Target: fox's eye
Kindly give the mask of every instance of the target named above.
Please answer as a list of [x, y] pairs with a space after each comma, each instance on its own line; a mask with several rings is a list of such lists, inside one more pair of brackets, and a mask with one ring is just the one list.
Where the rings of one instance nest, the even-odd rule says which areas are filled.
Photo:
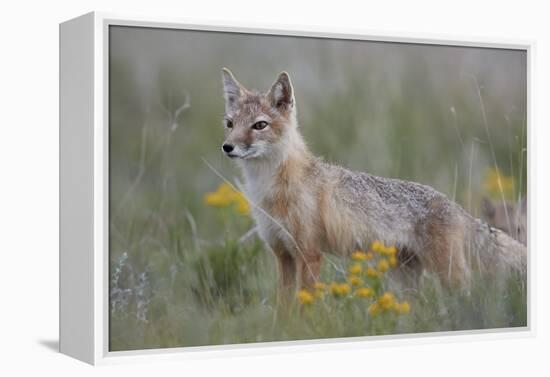
[[226, 122], [226, 127], [229, 128], [233, 128], [233, 122], [231, 120], [227, 119]]
[[261, 130], [267, 127], [268, 123], [265, 121], [261, 121], [254, 123], [252, 126], [253, 129], [257, 130]]

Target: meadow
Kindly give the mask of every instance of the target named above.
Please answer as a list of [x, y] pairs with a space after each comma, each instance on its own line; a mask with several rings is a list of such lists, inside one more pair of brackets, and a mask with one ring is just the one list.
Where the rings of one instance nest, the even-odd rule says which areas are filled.
[[475, 274], [470, 296], [442, 287], [436, 276], [424, 276], [420, 287], [397, 288], [392, 283], [391, 245], [374, 245], [350, 258], [325, 257], [322, 270], [323, 286], [300, 294], [283, 308], [276, 306], [276, 261], [257, 236], [245, 198], [224, 184], [218, 173], [239, 187], [241, 180], [238, 169], [219, 150], [223, 141], [221, 67], [229, 67], [243, 84], [265, 91], [282, 69], [289, 72], [295, 89], [300, 129], [313, 152], [332, 163], [378, 175], [411, 180], [430, 185], [460, 203], [470, 213], [479, 217], [482, 197], [515, 201], [527, 195], [526, 62], [524, 52], [508, 50], [232, 34], [122, 27], [111, 28], [109, 108], [110, 220], [109, 228], [110, 350], [123, 350], [461, 330], [517, 327], [527, 325], [527, 285], [521, 276], [491, 277]]

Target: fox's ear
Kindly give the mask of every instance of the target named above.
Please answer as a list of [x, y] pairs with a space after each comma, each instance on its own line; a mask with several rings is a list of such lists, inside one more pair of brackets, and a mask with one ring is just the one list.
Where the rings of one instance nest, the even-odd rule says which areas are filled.
[[243, 93], [244, 89], [242, 85], [236, 80], [231, 71], [224, 67], [222, 70], [222, 77], [223, 83], [224, 95], [226, 102], [226, 109], [231, 109], [235, 104], [238, 99]]
[[272, 85], [267, 95], [273, 106], [278, 109], [285, 110], [291, 110], [294, 106], [294, 98], [293, 89], [290, 78], [287, 72], [281, 72], [275, 82]]
[[481, 203], [481, 213], [483, 218], [486, 219], [491, 219], [495, 216], [496, 210], [494, 203], [489, 199], [485, 197], [483, 197]]

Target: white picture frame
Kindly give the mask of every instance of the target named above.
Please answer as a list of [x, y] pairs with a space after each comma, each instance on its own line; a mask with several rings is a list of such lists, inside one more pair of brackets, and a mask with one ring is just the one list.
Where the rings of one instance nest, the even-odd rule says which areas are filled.
[[[531, 122], [532, 107], [531, 88], [532, 55], [535, 47], [532, 41], [445, 38], [423, 35], [369, 32], [361, 30], [329, 30], [312, 27], [289, 28], [276, 25], [245, 25], [233, 23], [198, 25], [168, 18], [142, 17], [94, 12], [60, 23], [60, 352], [91, 364], [106, 364], [133, 361], [217, 357], [246, 354], [287, 353], [298, 351], [379, 346], [383, 344], [462, 341], [534, 336], [532, 289], [534, 281], [533, 250], [529, 253], [528, 268], [528, 326], [524, 328], [446, 332], [337, 339], [192, 347], [151, 350], [109, 352], [108, 346], [108, 172], [108, 34], [110, 25], [143, 26], [147, 27], [300, 36], [480, 47], [519, 49], [527, 52], [527, 114], [528, 146], [532, 145], [534, 131]], [[528, 176], [531, 177], [532, 148], [528, 149]], [[532, 239], [532, 227], [528, 225], [529, 233], [528, 239]], [[530, 215], [532, 207], [529, 202]]]

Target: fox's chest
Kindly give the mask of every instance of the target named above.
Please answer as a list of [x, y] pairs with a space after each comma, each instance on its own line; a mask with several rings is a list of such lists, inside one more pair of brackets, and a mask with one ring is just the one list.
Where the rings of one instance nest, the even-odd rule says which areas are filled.
[[272, 246], [281, 241], [288, 249], [292, 249], [294, 245], [294, 239], [292, 229], [289, 229], [287, 222], [283, 219], [274, 217], [267, 212], [260, 211], [256, 208], [253, 212], [253, 216], [256, 223], [258, 232], [263, 241]]
[[253, 213], [260, 235], [264, 241], [271, 245], [282, 242], [289, 249], [295, 249], [297, 245], [307, 239], [314, 228], [313, 219], [319, 218], [316, 189], [316, 185], [308, 183], [307, 175], [295, 167], [286, 164], [276, 169], [265, 169], [245, 170], [246, 191], [248, 198], [252, 201]]
[[266, 195], [261, 196], [252, 194], [250, 197], [256, 200], [256, 205], [252, 212], [261, 238], [270, 245], [281, 242], [289, 249], [294, 249], [298, 243], [306, 237], [306, 235], [311, 229], [312, 218], [316, 216], [317, 207], [314, 202], [314, 197], [310, 193], [301, 191], [297, 189], [292, 192], [286, 188], [275, 187], [273, 186], [266, 191]]

